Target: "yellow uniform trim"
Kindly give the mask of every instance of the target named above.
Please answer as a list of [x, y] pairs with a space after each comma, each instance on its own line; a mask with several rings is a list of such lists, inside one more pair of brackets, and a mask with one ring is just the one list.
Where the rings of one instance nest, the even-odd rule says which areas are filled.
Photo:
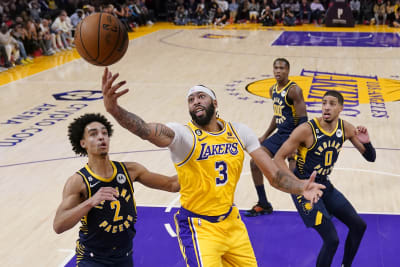
[[308, 123], [312, 130], [314, 138], [314, 141], [312, 145], [310, 145], [312, 146], [308, 148], [307, 147], [308, 151], [312, 150], [315, 146], [317, 142], [317, 138], [315, 129], [313, 125], [311, 124], [313, 123], [308, 122]]
[[201, 266], [200, 260], [198, 253], [199, 250], [197, 240], [195, 238], [196, 234], [195, 233], [194, 225], [193, 221], [191, 217], [187, 217], [188, 221], [189, 227], [191, 231], [193, 245], [196, 256], [197, 265], [200, 266]]
[[321, 224], [323, 215], [319, 210], [316, 215], [315, 222], [315, 226], [317, 226]]
[[336, 133], [336, 132], [338, 128], [339, 123], [339, 119], [338, 119], [335, 129], [330, 133], [329, 133], [322, 128], [320, 124], [318, 119], [316, 118], [313, 119], [321, 132], [330, 137], [331, 136]]
[[342, 139], [343, 143], [344, 143], [346, 139], [345, 136], [345, 131], [344, 124], [343, 120], [339, 119], [342, 131], [343, 131], [342, 135]]
[[286, 94], [284, 98], [285, 99], [285, 103], [291, 108], [292, 112], [293, 118], [296, 118], [296, 111], [294, 105], [295, 104], [289, 104], [287, 99], [290, 89], [296, 84], [291, 84], [293, 85], [289, 87]]
[[[123, 170], [125, 175], [128, 179], [127, 179], [131, 189], [133, 203], [134, 205], [135, 213], [137, 214], [135, 198], [133, 196], [134, 192], [131, 178], [126, 169], [124, 164], [120, 163], [119, 163], [121, 166]], [[115, 169], [116, 171], [116, 168]]]
[[179, 224], [178, 223], [177, 218], [176, 218], [179, 213], [179, 210], [174, 216], [174, 220], [176, 228], [177, 237], [180, 249], [184, 258], [185, 262], [187, 267], [189, 267], [187, 260], [187, 257], [185, 252], [185, 248], [182, 243], [182, 241], [179, 234], [180, 232]]
[[115, 178], [117, 173], [117, 169], [113, 162], [111, 160], [110, 162], [111, 164], [113, 169], [113, 173], [111, 177], [109, 178], [104, 178], [96, 174], [92, 171], [88, 165], [87, 163], [85, 166], [86, 170], [95, 178], [103, 182], [110, 182]]
[[291, 82], [291, 80], [288, 80], [288, 82], [284, 87], [279, 90], [277, 89], [278, 85], [279, 84], [275, 84], [275, 85], [274, 89], [276, 93], [280, 94], [284, 89], [286, 89]]
[[193, 143], [190, 153], [189, 152], [187, 156], [182, 162], [178, 163], [177, 162], [177, 166], [181, 166], [187, 162], [191, 157], [192, 156], [196, 146], [196, 136], [192, 129], [188, 126], [186, 124], [186, 126], [191, 132], [193, 136]]
[[238, 140], [240, 145], [241, 145], [242, 149], [245, 150], [245, 146], [244, 146], [242, 141], [239, 137], [239, 136], [234, 128], [231, 124], [232, 123], [229, 123], [229, 127], [234, 134], [237, 139]]
[[92, 194], [91, 193], [91, 189], [88, 181], [87, 180], [87, 179], [83, 173], [79, 171], [78, 172], [82, 177], [87, 186], [88, 194], [88, 198], [90, 198]]

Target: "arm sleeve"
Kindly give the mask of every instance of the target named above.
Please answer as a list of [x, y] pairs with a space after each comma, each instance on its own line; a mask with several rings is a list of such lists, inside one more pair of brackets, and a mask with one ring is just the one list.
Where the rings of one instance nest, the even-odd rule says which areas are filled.
[[242, 141], [246, 151], [250, 153], [254, 151], [260, 147], [260, 144], [257, 137], [253, 131], [247, 126], [243, 124], [239, 123], [232, 123], [232, 124], [237, 132], [241, 141]]
[[190, 152], [194, 143], [193, 135], [189, 128], [181, 124], [177, 123], [167, 123], [166, 125], [174, 131], [175, 135], [173, 140], [169, 146], [167, 147], [170, 151], [173, 162], [176, 163], [182, 162], [187, 156]]
[[365, 151], [362, 155], [363, 155], [366, 160], [370, 162], [374, 162], [376, 158], [376, 151], [374, 147], [372, 145], [370, 141], [369, 143], [367, 143], [363, 144], [366, 150]]

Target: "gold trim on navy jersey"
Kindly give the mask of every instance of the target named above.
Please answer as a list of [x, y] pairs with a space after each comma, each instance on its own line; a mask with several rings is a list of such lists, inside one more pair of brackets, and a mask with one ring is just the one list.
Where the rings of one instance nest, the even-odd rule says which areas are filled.
[[335, 134], [336, 134], [336, 132], [338, 128], [340, 119], [339, 118], [334, 129], [331, 133], [329, 133], [322, 128], [319, 122], [318, 118], [314, 118], [313, 120], [314, 120], [317, 126], [322, 133], [330, 137]]
[[287, 105], [291, 108], [293, 120], [295, 125], [297, 126], [298, 124], [298, 119], [296, 115], [296, 111], [294, 105], [294, 103], [290, 104], [288, 101], [288, 98], [289, 92], [293, 85], [297, 85], [295, 84], [297, 83], [289, 81], [290, 83], [287, 88], [287, 90], [284, 98], [286, 105]]
[[288, 83], [283, 87], [279, 90], [277, 89], [278, 85], [277, 83], [274, 85], [274, 87], [275, 85], [274, 90], [279, 94], [291, 84], [293, 82], [290, 80], [288, 80]]
[[344, 121], [341, 119], [339, 119], [341, 128], [343, 133], [342, 134], [343, 144], [346, 140], [345, 136], [345, 132]]
[[126, 167], [122, 162], [110, 161], [113, 169], [113, 174], [110, 178], [106, 179], [97, 175], [91, 171], [87, 164], [77, 172], [82, 176], [88, 191], [88, 198], [91, 197], [103, 187], [108, 186], [116, 189], [118, 193], [117, 199], [113, 201], [104, 200], [90, 210], [86, 215], [81, 218], [81, 225], [79, 233], [79, 243], [82, 247], [86, 247], [92, 251], [102, 250], [108, 246], [112, 247], [117, 246], [123, 250], [130, 251], [132, 247], [132, 239], [135, 235], [136, 231], [134, 226], [136, 221], [137, 216], [136, 203], [134, 197], [134, 190], [132, 180]]
[[88, 194], [88, 198], [90, 198], [92, 196], [90, 186], [88, 181], [85, 175], [80, 171], [76, 172], [81, 176], [86, 185], [87, 192]]
[[299, 174], [301, 179], [309, 176], [313, 171], [317, 171], [317, 178], [323, 179], [331, 173], [335, 163], [336, 163], [343, 144], [345, 139], [343, 136], [344, 134], [344, 127], [342, 119], [338, 119], [335, 129], [330, 132], [328, 132], [322, 128], [317, 118], [312, 119], [314, 120], [307, 121], [313, 131], [314, 141], [313, 145], [307, 150], [302, 146], [299, 147], [295, 173]]
[[[136, 215], [137, 214], [136, 203], [134, 196], [133, 198], [134, 194], [134, 190], [131, 178], [127, 170], [126, 171], [126, 167], [124, 163], [120, 162], [118, 162], [121, 166], [127, 178], [127, 180], [130, 186], [131, 190], [132, 198], [135, 211]], [[137, 218], [137, 216], [135, 219], [135, 223]]]
[[103, 182], [111, 182], [115, 177], [117, 173], [117, 169], [113, 161], [110, 161], [111, 164], [113, 169], [113, 173], [111, 177], [109, 178], [104, 178], [94, 173], [86, 163], [85, 167], [86, 169], [89, 173], [91, 175], [98, 180], [102, 181]]
[[308, 148], [306, 149], [310, 150], [313, 149], [317, 142], [317, 137], [315, 129], [313, 124], [309, 121], [307, 123], [309, 124], [312, 130], [314, 138], [313, 144]]

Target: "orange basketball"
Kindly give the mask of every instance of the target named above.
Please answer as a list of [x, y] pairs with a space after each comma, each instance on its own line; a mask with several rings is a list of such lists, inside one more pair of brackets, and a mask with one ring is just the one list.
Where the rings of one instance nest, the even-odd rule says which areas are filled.
[[78, 52], [87, 62], [99, 66], [108, 66], [115, 63], [123, 57], [127, 49], [129, 40], [127, 31], [124, 26], [117, 17], [107, 13], [95, 13], [85, 18], [77, 25], [75, 33], [75, 45]]

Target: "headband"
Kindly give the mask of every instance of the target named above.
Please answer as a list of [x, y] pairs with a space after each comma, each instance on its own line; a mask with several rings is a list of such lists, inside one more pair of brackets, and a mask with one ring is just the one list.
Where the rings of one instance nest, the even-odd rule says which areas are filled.
[[189, 89], [187, 96], [188, 99], [190, 95], [197, 92], [202, 92], [208, 95], [214, 100], [216, 100], [216, 97], [214, 93], [208, 88], [202, 85], [196, 85]]

